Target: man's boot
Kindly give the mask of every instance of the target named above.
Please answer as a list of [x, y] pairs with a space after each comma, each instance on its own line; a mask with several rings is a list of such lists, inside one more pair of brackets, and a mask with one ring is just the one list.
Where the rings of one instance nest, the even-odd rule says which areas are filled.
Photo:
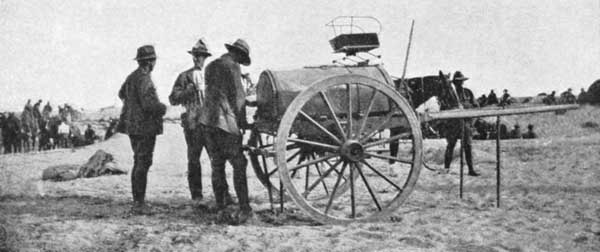
[[472, 150], [470, 145], [465, 145], [465, 157], [468, 168], [469, 169], [468, 174], [470, 176], [480, 176], [480, 173], [479, 173], [474, 170], [473, 163]]

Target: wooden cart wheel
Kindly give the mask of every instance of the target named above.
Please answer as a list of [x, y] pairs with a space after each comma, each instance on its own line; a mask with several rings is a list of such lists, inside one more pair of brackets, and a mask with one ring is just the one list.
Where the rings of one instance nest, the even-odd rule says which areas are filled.
[[[251, 132], [248, 142], [249, 146], [256, 148], [254, 152], [249, 152], [249, 156], [250, 162], [255, 173], [260, 182], [264, 185], [267, 190], [271, 190], [270, 197], [276, 201], [279, 201], [280, 183], [280, 179], [277, 166], [273, 157], [269, 153], [274, 153], [274, 143], [275, 137], [271, 134], [261, 132], [254, 127]], [[287, 157], [287, 161], [290, 162], [294, 161], [297, 165], [312, 161], [316, 159], [320, 158], [319, 154], [302, 148], [302, 145], [290, 144], [286, 149], [287, 152], [292, 152], [293, 154]], [[293, 178], [300, 177], [300, 174], [304, 174], [305, 187], [308, 187], [308, 181], [313, 181], [319, 178], [324, 169], [317, 164], [303, 167], [292, 175]], [[337, 191], [337, 195], [344, 193], [349, 189], [348, 176], [343, 178], [342, 183]], [[287, 201], [290, 200], [289, 196], [285, 195], [283, 200]], [[323, 190], [327, 190], [326, 185], [322, 183], [319, 185], [324, 187]], [[323, 198], [328, 195], [322, 195]], [[355, 180], [359, 177], [355, 176]]]
[[[275, 141], [275, 158], [283, 186], [295, 202], [303, 211], [321, 223], [342, 224], [359, 221], [372, 221], [386, 219], [405, 201], [414, 188], [421, 168], [422, 152], [422, 141], [420, 124], [413, 109], [403, 97], [390, 86], [366, 76], [351, 74], [327, 78], [316, 82], [296, 97], [288, 107], [280, 123]], [[287, 146], [294, 144], [311, 147], [316, 152], [320, 152], [321, 156], [311, 161], [298, 164], [289, 158], [295, 154], [287, 150]], [[298, 171], [310, 165], [318, 165], [325, 168], [316, 176], [304, 176]], [[399, 141], [397, 157], [385, 154], [386, 145]], [[356, 180], [347, 179], [350, 191], [337, 193], [344, 178], [361, 178]], [[404, 128], [403, 132], [394, 131], [394, 135], [389, 135], [389, 128]], [[308, 172], [304, 175], [312, 175]]]

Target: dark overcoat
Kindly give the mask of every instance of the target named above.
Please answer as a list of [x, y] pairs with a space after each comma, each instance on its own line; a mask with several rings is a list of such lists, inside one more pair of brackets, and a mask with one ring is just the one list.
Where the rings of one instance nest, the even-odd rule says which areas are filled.
[[128, 76], [126, 80], [123, 84], [119, 92], [119, 96], [123, 101], [123, 107], [121, 115], [122, 130], [129, 135], [140, 135], [149, 136], [162, 134], [163, 128], [163, 117], [166, 112], [166, 106], [159, 101], [154, 85], [151, 79], [150, 73], [140, 68], [138, 68]]
[[245, 91], [241, 81], [241, 72], [240, 65], [234, 61], [231, 55], [227, 53], [208, 64], [205, 70], [206, 93], [205, 108], [200, 117], [200, 123], [207, 126], [219, 128], [231, 134], [237, 135], [241, 135], [241, 130], [247, 125], [245, 107]]

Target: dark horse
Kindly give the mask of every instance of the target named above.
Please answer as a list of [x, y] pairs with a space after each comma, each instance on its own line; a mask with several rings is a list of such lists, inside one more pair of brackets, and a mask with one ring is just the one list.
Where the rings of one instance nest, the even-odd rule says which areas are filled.
[[[407, 79], [404, 82], [408, 88], [409, 92], [408, 98], [413, 108], [415, 109], [428, 100], [433, 97], [437, 97], [440, 107], [449, 108], [456, 108], [459, 106], [458, 97], [449, 80], [449, 75], [444, 75], [442, 71], [439, 71], [438, 75], [434, 75]], [[398, 152], [398, 147], [399, 141], [394, 141], [390, 143], [390, 152], [391, 156], [396, 156]], [[397, 135], [407, 130], [401, 127], [397, 128], [390, 128], [390, 135]], [[397, 88], [402, 87], [403, 84], [401, 78], [394, 81]]]

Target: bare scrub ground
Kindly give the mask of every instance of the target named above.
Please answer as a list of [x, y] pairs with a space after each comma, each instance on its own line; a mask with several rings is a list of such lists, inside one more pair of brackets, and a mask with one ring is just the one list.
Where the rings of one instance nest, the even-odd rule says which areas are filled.
[[[464, 199], [458, 199], [458, 168], [455, 161], [451, 174], [439, 174], [423, 169], [416, 188], [407, 201], [396, 213], [398, 221], [346, 225], [319, 225], [306, 216], [292, 203], [288, 203], [284, 214], [271, 214], [265, 189], [259, 184], [250, 166], [248, 172], [251, 195], [256, 218], [243, 226], [215, 225], [216, 214], [193, 207], [188, 198], [186, 174], [186, 150], [181, 128], [175, 124], [165, 124], [165, 134], [158, 138], [153, 165], [149, 174], [147, 198], [154, 209], [154, 215], [130, 216], [130, 176], [110, 176], [61, 182], [41, 181], [42, 170], [50, 165], [84, 163], [96, 150], [102, 149], [113, 154], [119, 167], [129, 170], [132, 165], [132, 155], [127, 137], [117, 134], [113, 139], [80, 149], [0, 156], [0, 239], [0, 250], [15, 251], [600, 251], [600, 129], [592, 125], [600, 123], [600, 108], [584, 107], [563, 115], [556, 115], [552, 113], [506, 117], [506, 122], [535, 125], [541, 138], [532, 140], [502, 140], [502, 207], [495, 208], [495, 141], [478, 141], [474, 143], [476, 167], [483, 175], [477, 178], [466, 177]], [[424, 144], [425, 161], [434, 168], [441, 168], [445, 143], [441, 140], [426, 140]], [[212, 199], [209, 161], [203, 153], [204, 190], [207, 198]]]

